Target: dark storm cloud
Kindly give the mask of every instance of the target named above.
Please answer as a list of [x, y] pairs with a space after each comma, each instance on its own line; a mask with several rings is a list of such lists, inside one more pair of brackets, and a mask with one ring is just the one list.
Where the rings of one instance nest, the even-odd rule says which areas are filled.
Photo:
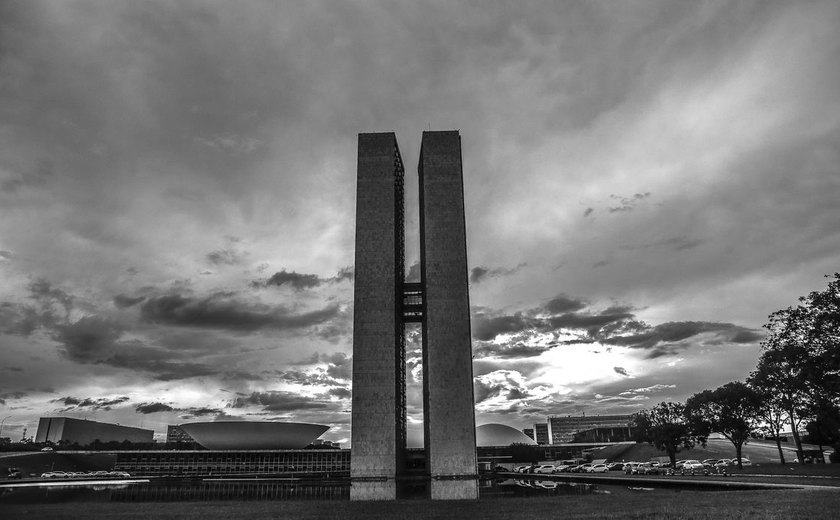
[[352, 393], [349, 389], [342, 387], [335, 388], [331, 388], [328, 392], [328, 394], [342, 399], [347, 399], [351, 398]]
[[109, 320], [96, 316], [88, 316], [70, 324], [59, 326], [54, 336], [56, 340], [62, 343], [65, 353], [69, 359], [82, 363], [88, 363], [100, 361], [109, 357], [113, 354], [115, 342], [124, 334], [122, 328]]
[[216, 367], [193, 361], [188, 350], [170, 350], [148, 345], [139, 340], [119, 341], [125, 330], [109, 320], [96, 316], [89, 316], [67, 325], [57, 326], [53, 337], [62, 344], [64, 354], [72, 361], [84, 364], [101, 364], [131, 370], [149, 372], [154, 379], [164, 381], [177, 380], [216, 374], [225, 367]]
[[574, 298], [561, 294], [546, 303], [544, 307], [546, 311], [555, 314], [573, 312], [580, 310], [586, 307], [586, 303], [579, 299]]
[[604, 328], [633, 318], [632, 313], [609, 309], [598, 314], [589, 314], [567, 313], [548, 318], [547, 322], [552, 329], [574, 329], [587, 331], [591, 337], [595, 337]]
[[739, 343], [747, 343], [755, 341], [761, 338], [755, 331], [729, 323], [691, 322], [669, 322], [650, 328], [646, 332], [624, 336], [603, 337], [598, 339], [604, 344], [651, 350], [650, 357], [657, 357], [674, 353], [675, 347], [667, 344], [674, 344], [705, 333], [713, 333], [725, 341]]
[[[587, 309], [587, 304], [582, 300], [565, 295], [559, 295], [538, 308], [510, 315], [497, 315], [486, 309], [473, 309], [473, 338], [477, 340], [473, 350], [476, 358], [512, 359], [534, 357], [561, 344], [537, 345], [528, 344], [527, 339], [535, 334], [548, 333], [577, 335], [576, 339], [564, 339], [560, 344], [590, 343], [597, 342], [604, 344], [647, 350], [649, 359], [665, 356], [675, 355], [689, 346], [687, 341], [705, 335], [702, 341], [709, 342], [746, 344], [758, 342], [762, 336], [754, 330], [729, 323], [701, 322], [672, 322], [651, 326], [636, 319], [632, 308], [625, 306], [613, 306], [596, 313]], [[490, 342], [501, 334], [510, 334], [515, 336], [509, 343]]]
[[174, 411], [174, 408], [169, 405], [163, 403], [155, 402], [153, 403], [142, 403], [136, 406], [135, 411], [136, 413], [147, 414], [162, 412]]
[[195, 298], [178, 295], [170, 295], [151, 298], [141, 306], [141, 316], [146, 322], [169, 325], [218, 329], [226, 329], [236, 331], [252, 331], [264, 328], [285, 329], [298, 329], [320, 324], [336, 316], [339, 311], [338, 305], [330, 305], [320, 310], [299, 314], [292, 314], [283, 308], [273, 308], [260, 304], [251, 304], [239, 301], [225, 293], [219, 293], [203, 298]]
[[349, 266], [340, 269], [335, 276], [328, 278], [322, 278], [314, 274], [310, 274], [298, 273], [294, 271], [289, 272], [285, 270], [276, 273], [269, 278], [264, 280], [254, 280], [250, 285], [255, 288], [261, 288], [274, 286], [277, 287], [288, 286], [297, 291], [316, 288], [328, 283], [338, 283], [344, 281], [352, 281], [354, 276], [353, 267]]
[[132, 297], [122, 294], [114, 296], [113, 301], [115, 306], [121, 309], [128, 308], [133, 306], [144, 301], [147, 298], [144, 296]]
[[625, 368], [621, 367], [613, 367], [613, 370], [620, 375], [629, 376], [629, 374]]
[[192, 407], [179, 410], [181, 413], [180, 417], [183, 419], [188, 419], [197, 417], [216, 416], [220, 416], [225, 414], [224, 410], [222, 409], [206, 407]]
[[297, 273], [293, 271], [289, 272], [283, 270], [274, 274], [265, 282], [265, 286], [282, 286], [287, 284], [297, 290], [301, 290], [316, 287], [320, 285], [323, 281], [317, 275]]
[[522, 343], [517, 343], [511, 346], [490, 344], [480, 344], [472, 349], [475, 358], [490, 357], [504, 359], [519, 359], [538, 356], [552, 347], [534, 346], [529, 346]]
[[240, 397], [235, 399], [232, 404], [232, 408], [242, 408], [250, 406], [260, 406], [264, 411], [277, 412], [290, 412], [300, 410], [329, 408], [329, 404], [310, 397], [303, 396], [297, 393], [282, 391], [270, 391], [266, 392], [254, 392], [246, 397]]
[[492, 278], [511, 275], [515, 273], [525, 266], [525, 263], [522, 263], [513, 268], [489, 268], [482, 266], [474, 267], [471, 271], [469, 279], [470, 283], [476, 284], [490, 278]]
[[489, 271], [489, 269], [482, 267], [474, 267], [471, 271], [469, 279], [471, 283], [476, 283], [482, 279]]
[[71, 396], [68, 396], [52, 400], [51, 403], [59, 403], [65, 406], [64, 411], [75, 409], [85, 408], [95, 410], [111, 410], [113, 406], [121, 405], [131, 399], [127, 396], [123, 396], [115, 398], [79, 398]]
[[489, 316], [482, 312], [478, 313], [474, 313], [472, 321], [472, 333], [474, 338], [483, 341], [493, 340], [497, 336], [501, 334], [514, 333], [524, 331], [539, 325], [540, 321], [520, 313], [514, 315], [500, 316]]

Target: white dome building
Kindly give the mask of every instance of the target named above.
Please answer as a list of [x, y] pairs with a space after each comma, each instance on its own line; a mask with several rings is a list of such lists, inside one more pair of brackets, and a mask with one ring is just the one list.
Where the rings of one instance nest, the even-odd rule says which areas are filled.
[[304, 448], [329, 429], [329, 426], [316, 424], [280, 422], [230, 421], [216, 421], [214, 422], [203, 422], [187, 423], [178, 425], [198, 443], [209, 450], [279, 450]]
[[512, 427], [506, 425], [494, 423], [479, 425], [476, 429], [476, 447], [501, 446], [508, 446], [515, 443], [521, 444], [536, 445], [536, 442], [522, 432]]

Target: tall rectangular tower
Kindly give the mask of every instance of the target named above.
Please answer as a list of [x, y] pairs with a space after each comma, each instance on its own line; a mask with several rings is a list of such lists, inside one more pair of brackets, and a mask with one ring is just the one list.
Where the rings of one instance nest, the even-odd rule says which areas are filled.
[[423, 132], [419, 170], [420, 191], [421, 283], [404, 282], [404, 245], [403, 168], [394, 133], [359, 134], [353, 353], [351, 500], [396, 498], [398, 481], [416, 484], [417, 468], [406, 468], [405, 322], [422, 323], [423, 351], [425, 474], [431, 499], [468, 499], [477, 497], [474, 406], [461, 151], [459, 132]]
[[[427, 468], [432, 478], [463, 479], [463, 486], [475, 488], [476, 460], [472, 361], [462, 164], [460, 135], [458, 131], [423, 132], [419, 165], [420, 203], [421, 277], [424, 290], [423, 350], [424, 421]], [[440, 486], [438, 494], [432, 485], [432, 498], [442, 498], [453, 486]], [[455, 492], [463, 496], [464, 489]]]
[[400, 469], [405, 450], [405, 392], [404, 327], [401, 315], [402, 284], [404, 276], [403, 167], [394, 133], [358, 134], [355, 276], [354, 302], [351, 477], [360, 481], [393, 480]]

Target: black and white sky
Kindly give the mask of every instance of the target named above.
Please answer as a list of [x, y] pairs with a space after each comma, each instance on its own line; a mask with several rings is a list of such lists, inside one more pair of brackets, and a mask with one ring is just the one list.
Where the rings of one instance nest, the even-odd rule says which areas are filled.
[[[825, 285], [824, 275], [838, 271], [840, 240], [840, 2], [826, 1], [552, 1], [498, 2], [4, 0], [0, 2], [0, 409], [4, 436], [33, 435], [40, 415], [62, 415], [153, 428], [161, 438], [168, 423], [233, 418], [329, 423], [328, 439], [349, 442], [356, 141], [358, 132], [395, 131], [407, 169], [408, 266], [418, 260], [416, 168], [421, 131], [459, 129], [463, 143], [477, 423], [500, 422], [522, 429], [550, 415], [626, 413], [744, 378], [755, 366], [766, 315]], [[411, 425], [421, 420], [417, 333], [409, 337]]]

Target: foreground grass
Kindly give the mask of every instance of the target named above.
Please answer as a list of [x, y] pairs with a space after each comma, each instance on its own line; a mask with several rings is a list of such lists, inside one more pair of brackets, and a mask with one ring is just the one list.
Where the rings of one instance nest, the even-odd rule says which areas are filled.
[[208, 520], [218, 518], [246, 518], [253, 520], [278, 518], [309, 519], [397, 519], [401, 520], [462, 518], [467, 519], [540, 519], [563, 517], [573, 519], [617, 518], [624, 519], [713, 519], [750, 518], [777, 519], [832, 518], [840, 508], [840, 490], [785, 490], [710, 492], [657, 490], [651, 491], [636, 491], [616, 487], [607, 495], [506, 498], [447, 502], [423, 500], [408, 500], [389, 502], [309, 501], [120, 503], [85, 502], [54, 504], [0, 505], [0, 515], [4, 518], [74, 519], [78, 518], [93, 519], [185, 519]]

